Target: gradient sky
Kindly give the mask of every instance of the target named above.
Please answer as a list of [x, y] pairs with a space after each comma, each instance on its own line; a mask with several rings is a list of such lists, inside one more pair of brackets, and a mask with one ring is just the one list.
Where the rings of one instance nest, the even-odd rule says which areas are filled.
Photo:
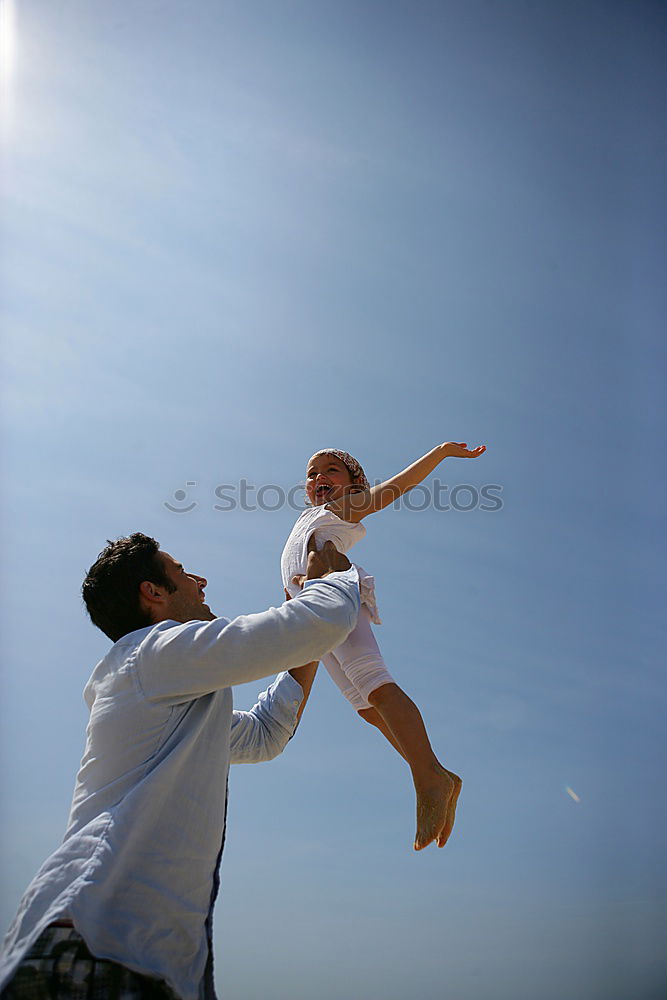
[[[0, 0], [3, 191], [1, 288], [3, 301], [2, 854], [1, 923], [8, 924], [24, 887], [63, 833], [86, 720], [82, 686], [109, 644], [86, 620], [79, 598], [80, 581], [106, 539], [142, 529], [208, 581], [210, 606], [228, 617], [281, 601], [278, 559], [295, 511], [215, 510], [219, 484], [298, 485], [310, 453], [329, 444], [357, 454], [371, 479], [388, 476], [444, 439], [488, 445], [477, 463], [448, 460], [437, 473], [445, 485], [500, 486], [503, 505], [498, 511], [388, 510], [371, 521], [354, 557], [375, 574], [383, 620], [377, 636], [394, 675], [421, 707], [437, 751], [465, 780], [457, 827], [446, 849], [413, 854], [413, 798], [407, 768], [377, 733], [359, 721], [322, 670], [298, 736], [275, 763], [232, 770], [228, 832], [216, 918], [217, 971], [226, 1000], [536, 1000], [659, 1000], [665, 990], [664, 597], [665, 164], [666, 27], [665, 3], [483, 0], [133, 0]], [[250, 705], [259, 684], [234, 692], [238, 707]]]

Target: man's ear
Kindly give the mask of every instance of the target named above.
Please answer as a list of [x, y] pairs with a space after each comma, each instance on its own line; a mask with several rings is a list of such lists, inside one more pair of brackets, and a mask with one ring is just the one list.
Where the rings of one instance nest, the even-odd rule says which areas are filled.
[[148, 607], [163, 603], [165, 599], [164, 589], [151, 581], [141, 581], [139, 588], [140, 599], [143, 604]]

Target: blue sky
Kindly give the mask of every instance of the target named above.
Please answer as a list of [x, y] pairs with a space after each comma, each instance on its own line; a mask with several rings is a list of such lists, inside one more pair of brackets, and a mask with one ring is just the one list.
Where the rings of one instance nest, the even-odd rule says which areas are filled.
[[[81, 612], [79, 583], [107, 538], [143, 529], [209, 582], [210, 605], [229, 617], [280, 601], [279, 557], [294, 511], [216, 511], [219, 484], [296, 485], [311, 452], [330, 444], [358, 455], [371, 479], [386, 477], [444, 439], [488, 445], [476, 463], [448, 460], [437, 473], [442, 483], [501, 486], [500, 511], [390, 510], [372, 520], [355, 557], [376, 576], [383, 621], [378, 637], [390, 668], [421, 707], [437, 752], [465, 779], [459, 818], [448, 848], [412, 854], [413, 796], [404, 763], [347, 706], [322, 670], [301, 730], [281, 759], [231, 774], [229, 828], [216, 921], [217, 969], [226, 998], [485, 1000], [656, 1000], [667, 982], [660, 929], [665, 920], [664, 787], [664, 539], [665, 207], [665, 7], [659, 3], [390, 2], [137, 0], [131, 5], [72, 0], [2, 0], [2, 110], [3, 484], [2, 673], [3, 923], [9, 923], [24, 885], [62, 836], [86, 723], [81, 688], [108, 644]], [[252, 702], [255, 684], [234, 694], [240, 708]]]

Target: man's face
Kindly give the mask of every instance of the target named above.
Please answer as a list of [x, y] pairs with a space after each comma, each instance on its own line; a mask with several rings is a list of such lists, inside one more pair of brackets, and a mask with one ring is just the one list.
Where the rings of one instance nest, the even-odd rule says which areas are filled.
[[166, 602], [165, 606], [166, 618], [182, 623], [195, 620], [209, 621], [216, 617], [204, 601], [204, 589], [207, 585], [206, 579], [193, 573], [185, 571], [184, 567], [166, 552], [160, 551], [157, 555], [168, 578], [175, 588], [173, 593], [166, 595]]

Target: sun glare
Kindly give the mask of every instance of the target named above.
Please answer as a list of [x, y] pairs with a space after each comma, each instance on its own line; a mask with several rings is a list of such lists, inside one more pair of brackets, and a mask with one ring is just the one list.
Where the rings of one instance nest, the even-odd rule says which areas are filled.
[[14, 70], [16, 50], [16, 31], [15, 0], [0, 0], [0, 119], [5, 129], [9, 123], [12, 107], [12, 85]]

